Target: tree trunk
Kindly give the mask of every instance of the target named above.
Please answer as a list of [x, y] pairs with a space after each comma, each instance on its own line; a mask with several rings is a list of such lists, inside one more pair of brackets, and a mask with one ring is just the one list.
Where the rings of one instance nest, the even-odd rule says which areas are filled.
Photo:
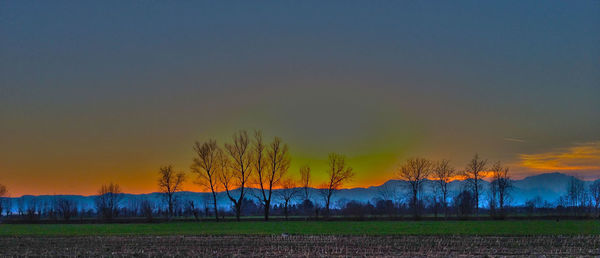
[[269, 201], [265, 201], [264, 213], [264, 217], [265, 221], [268, 221], [269, 217], [270, 205], [270, 199]]
[[413, 204], [413, 210], [414, 218], [418, 218], [418, 206], [417, 208], [418, 202], [417, 198], [418, 194], [418, 189], [417, 191], [414, 187], [413, 190], [413, 196], [412, 200]]
[[476, 206], [475, 208], [476, 212], [476, 217], [479, 217], [479, 197], [478, 180], [479, 179], [475, 178], [475, 192], [474, 190]]
[[501, 192], [499, 198], [500, 212], [501, 216], [504, 217], [504, 194], [502, 193]]
[[167, 212], [168, 220], [171, 220], [172, 215], [173, 211], [173, 208], [172, 197], [170, 194], [168, 197], [168, 210]]
[[446, 220], [448, 218], [447, 203], [447, 193], [448, 192], [444, 191], [443, 196], [444, 200], [443, 198], [444, 212]]
[[236, 212], [235, 210], [236, 214], [236, 219], [239, 223], [240, 219], [241, 211], [241, 201], [235, 204], [235, 206]]
[[214, 206], [214, 210], [215, 214], [216, 222], [219, 222], [218, 212], [217, 201], [216, 194], [213, 190], [213, 196]]
[[329, 209], [330, 203], [331, 193], [330, 194], [329, 192], [326, 200], [326, 204], [325, 217], [329, 217], [330, 213], [330, 207]]

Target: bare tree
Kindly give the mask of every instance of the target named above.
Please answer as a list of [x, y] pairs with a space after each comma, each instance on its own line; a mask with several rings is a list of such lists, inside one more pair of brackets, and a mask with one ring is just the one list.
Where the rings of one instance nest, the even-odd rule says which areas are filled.
[[388, 200], [394, 202], [397, 200], [397, 189], [390, 183], [385, 183], [379, 187], [377, 194], [379, 199], [386, 201]]
[[154, 206], [156, 206], [151, 201], [147, 199], [143, 199], [140, 204], [140, 211], [143, 216], [149, 221], [151, 221], [153, 217]]
[[40, 214], [38, 211], [39, 206], [38, 201], [35, 197], [30, 199], [29, 200], [27, 203], [27, 207], [25, 211], [26, 213], [26, 218], [31, 221], [38, 219]]
[[130, 198], [128, 201], [127, 208], [130, 215], [138, 217], [141, 213], [141, 205], [142, 199], [139, 197], [135, 197], [137, 198]]
[[467, 165], [465, 169], [462, 174], [466, 179], [466, 183], [468, 187], [472, 192], [474, 196], [475, 202], [475, 211], [477, 217], [479, 213], [479, 201], [481, 185], [481, 179], [485, 176], [485, 172], [487, 160], [482, 160], [476, 153], [471, 161]]
[[590, 190], [590, 193], [594, 202], [594, 206], [596, 215], [597, 217], [599, 213], [600, 201], [600, 180], [596, 180], [589, 186]]
[[432, 164], [429, 160], [422, 158], [409, 158], [399, 169], [397, 174], [399, 179], [406, 181], [410, 188], [411, 194], [411, 204], [415, 218], [420, 215], [420, 205], [419, 201], [420, 193], [424, 181], [432, 172]]
[[264, 145], [262, 143], [262, 134], [258, 131], [256, 134], [254, 147], [255, 153], [255, 158], [254, 165], [256, 173], [256, 178], [260, 187], [260, 194], [259, 199], [262, 203], [264, 207], [264, 216], [265, 220], [268, 220], [272, 198], [273, 188], [280, 183], [281, 178], [286, 174], [290, 164], [290, 159], [287, 145], [283, 144], [279, 137], [275, 137], [272, 143], [267, 147], [265, 160], [262, 161]]
[[304, 200], [309, 200], [310, 196], [309, 191], [310, 187], [311, 175], [311, 170], [309, 166], [307, 165], [305, 165], [300, 168], [301, 182], [303, 188], [304, 194]]
[[437, 185], [439, 189], [442, 196], [442, 204], [444, 211], [445, 216], [448, 217], [448, 185], [450, 181], [456, 174], [456, 170], [449, 165], [449, 160], [443, 159], [435, 164], [433, 170], [433, 176], [435, 177]]
[[219, 172], [219, 159], [222, 155], [221, 150], [217, 145], [216, 140], [210, 140], [201, 144], [198, 142], [195, 143], [194, 149], [197, 155], [193, 162], [192, 171], [197, 174], [197, 183], [205, 188], [210, 190], [212, 194], [214, 212], [216, 221], [219, 221], [217, 197]]
[[[239, 222], [244, 198], [246, 193], [245, 188], [252, 171], [252, 152], [250, 148], [250, 141], [247, 132], [243, 130], [233, 135], [233, 143], [225, 145], [227, 151], [231, 158], [231, 162], [227, 161], [231, 169], [225, 169], [221, 174], [221, 182], [226, 191], [228, 197], [234, 206], [236, 218]], [[236, 186], [239, 191], [239, 195], [235, 199], [232, 195], [232, 192], [235, 188]]]
[[501, 216], [505, 216], [505, 205], [509, 197], [509, 193], [508, 193], [512, 186], [512, 182], [509, 176], [509, 167], [503, 167], [500, 160], [492, 165], [491, 170], [492, 175], [493, 179], [491, 188], [492, 192], [493, 200], [497, 200], [500, 211]]
[[168, 205], [168, 219], [171, 219], [174, 213], [175, 195], [178, 192], [182, 190], [183, 184], [185, 180], [185, 176], [184, 172], [175, 172], [171, 165], [159, 168], [159, 175], [158, 184], [160, 192], [163, 194]]
[[96, 199], [96, 209], [99, 214], [105, 219], [111, 219], [117, 216], [120, 203], [122, 199], [122, 192], [120, 186], [117, 184], [111, 183], [109, 184], [102, 185], [98, 192], [98, 195]]
[[5, 201], [3, 205], [6, 217], [12, 215], [12, 210], [13, 204], [12, 200], [8, 198], [4, 198], [4, 202]]
[[282, 189], [280, 189], [278, 193], [283, 200], [284, 202], [284, 214], [286, 221], [288, 218], [288, 214], [289, 206], [292, 200], [297, 196], [299, 192], [294, 181], [294, 180], [287, 178], [289, 179], [284, 179], [282, 183]]
[[583, 181], [578, 178], [572, 175], [567, 186], [567, 198], [570, 207], [574, 210], [576, 215], [578, 214], [579, 210], [584, 204], [585, 194], [585, 190], [584, 186]]
[[23, 216], [24, 215], [24, 211], [26, 207], [25, 206], [25, 201], [23, 196], [17, 199], [17, 213], [19, 216]]
[[254, 140], [252, 146], [252, 157], [253, 159], [252, 164], [254, 175], [253, 183], [259, 187], [260, 191], [258, 195], [254, 194], [257, 200], [263, 204], [264, 208], [264, 212], [265, 220], [268, 220], [268, 207], [265, 203], [266, 196], [265, 195], [265, 179], [267, 172], [265, 172], [267, 164], [267, 160], [265, 152], [266, 146], [263, 141], [263, 136], [261, 131], [254, 131]]
[[74, 200], [70, 200], [66, 198], [59, 198], [56, 202], [56, 209], [58, 213], [63, 219], [67, 221], [68, 220], [72, 217], [77, 215], [77, 205]]
[[194, 200], [187, 200], [185, 204], [185, 207], [186, 213], [191, 214], [193, 215], [196, 221], [198, 221], [199, 220], [200, 210], [197, 206]]
[[[1, 218], [2, 212], [5, 208], [6, 209], [8, 205], [5, 204], [5, 197], [7, 193], [7, 189], [5, 185], [0, 184], [0, 216]], [[7, 211], [7, 215], [8, 217], [8, 213]]]
[[335, 191], [342, 187], [344, 183], [351, 180], [354, 176], [354, 174], [351, 167], [346, 164], [345, 157], [342, 155], [334, 153], [330, 153], [328, 158], [329, 168], [327, 172], [328, 176], [328, 183], [321, 189], [321, 194], [325, 200], [325, 216], [329, 216], [330, 212], [330, 204], [331, 198]]

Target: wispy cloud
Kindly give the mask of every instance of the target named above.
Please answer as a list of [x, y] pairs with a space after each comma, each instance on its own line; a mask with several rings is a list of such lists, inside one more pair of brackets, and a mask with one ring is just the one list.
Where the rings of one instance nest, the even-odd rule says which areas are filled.
[[509, 137], [505, 138], [502, 140], [513, 142], [525, 142], [525, 140], [516, 138], [512, 138]]
[[571, 147], [559, 149], [552, 151], [543, 153], [531, 154], [523, 154], [519, 155], [520, 160], [519, 165], [526, 168], [534, 170], [568, 171], [595, 171], [600, 170], [600, 141], [580, 144]]

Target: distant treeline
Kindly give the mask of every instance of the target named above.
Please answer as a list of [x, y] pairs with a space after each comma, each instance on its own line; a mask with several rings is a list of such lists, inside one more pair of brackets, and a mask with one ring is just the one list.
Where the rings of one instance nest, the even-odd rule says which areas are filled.
[[[357, 218], [376, 217], [409, 217], [417, 219], [424, 217], [467, 218], [488, 215], [494, 218], [504, 218], [511, 215], [526, 215], [598, 217], [600, 202], [600, 180], [587, 187], [577, 178], [571, 177], [566, 190], [567, 194], [554, 203], [543, 202], [540, 198], [533, 199], [520, 206], [510, 206], [512, 185], [509, 170], [498, 161], [490, 164], [476, 154], [463, 169], [458, 170], [451, 166], [448, 160], [433, 161], [418, 157], [407, 159], [397, 170], [397, 179], [404, 181], [403, 192], [393, 189], [366, 203], [350, 200], [342, 200], [332, 203], [332, 198], [340, 188], [354, 177], [354, 172], [342, 154], [331, 153], [328, 157], [327, 181], [316, 184], [312, 181], [311, 168], [306, 164], [295, 173], [288, 171], [291, 160], [287, 146], [278, 136], [266, 144], [260, 131], [255, 131], [251, 136], [243, 130], [234, 134], [231, 142], [219, 146], [215, 140], [194, 143], [193, 148], [196, 155], [190, 167], [192, 181], [210, 192], [210, 197], [199, 200], [181, 197], [182, 186], [189, 176], [184, 171], [175, 171], [172, 166], [164, 166], [159, 169], [157, 186], [163, 198], [159, 203], [149, 199], [139, 199], [123, 201], [123, 193], [117, 183], [102, 184], [94, 201], [94, 207], [84, 207], [72, 199], [61, 197], [42, 202], [32, 198], [27, 201], [23, 198], [17, 198], [16, 203], [5, 197], [8, 189], [0, 184], [0, 216], [31, 221], [40, 219], [69, 220], [75, 218], [97, 218], [107, 222], [119, 217], [134, 217], [152, 220], [157, 218], [192, 217], [198, 220], [210, 217], [217, 221], [230, 216], [240, 220], [240, 216], [263, 216], [266, 221], [272, 215], [284, 217], [299, 216], [315, 219], [339, 216]], [[464, 179], [461, 189], [452, 193], [448, 186], [450, 181], [458, 177]], [[220, 191], [226, 194], [228, 204], [219, 203], [217, 195]], [[487, 190], [482, 185], [484, 176], [492, 179]], [[424, 190], [425, 182], [434, 183], [431, 191]], [[308, 190], [315, 187], [319, 189], [316, 195]], [[252, 186], [258, 191], [249, 191]]]
[[[71, 221], [95, 219], [107, 222], [119, 219], [133, 219], [147, 221], [162, 220], [170, 218], [200, 220], [215, 220], [210, 201], [177, 198], [174, 203], [172, 216], [169, 216], [169, 210], [165, 202], [155, 202], [142, 198], [134, 200], [124, 201], [117, 200], [117, 206], [113, 209], [104, 209], [100, 207], [83, 207], [74, 200], [58, 197], [49, 201], [39, 202], [34, 197], [25, 202], [24, 199], [16, 199], [16, 212], [10, 212], [11, 206], [4, 206], [3, 220], [32, 222], [43, 221]], [[323, 205], [315, 204], [312, 200], [296, 201], [286, 206], [282, 203], [276, 203], [270, 208], [272, 216], [277, 216], [281, 219], [309, 219], [313, 220], [338, 218], [359, 219], [414, 219], [414, 212], [409, 203], [377, 198], [366, 203], [350, 200], [339, 200], [328, 216], [323, 215]], [[580, 206], [568, 206], [564, 197], [565, 204], [553, 204], [534, 199], [529, 201], [525, 205], [505, 207], [505, 213], [501, 214], [487, 207], [480, 209], [480, 216], [489, 216], [494, 219], [498, 219], [514, 217], [565, 217], [598, 218], [598, 209], [591, 203]], [[451, 199], [446, 214], [441, 205], [429, 197], [420, 201], [422, 215], [418, 219], [468, 219], [475, 218], [474, 198], [470, 192], [464, 190]], [[241, 216], [264, 216], [264, 207], [254, 200], [250, 199], [244, 199], [241, 212]], [[235, 218], [235, 213], [233, 208], [219, 208], [218, 213], [221, 220], [227, 218]]]

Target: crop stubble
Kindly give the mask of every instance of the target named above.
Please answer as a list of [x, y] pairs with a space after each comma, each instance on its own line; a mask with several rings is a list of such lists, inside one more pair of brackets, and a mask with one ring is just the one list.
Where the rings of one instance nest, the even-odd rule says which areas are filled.
[[281, 236], [229, 235], [231, 236], [95, 236], [73, 237], [0, 237], [1, 255], [37, 256], [41, 255], [58, 256], [89, 256], [100, 255], [129, 256], [133, 255], [150, 256], [254, 256], [395, 256], [399, 255], [420, 256], [455, 256], [510, 255], [535, 256], [543, 255], [550, 256], [600, 256], [600, 236], [349, 236], [297, 235]]

